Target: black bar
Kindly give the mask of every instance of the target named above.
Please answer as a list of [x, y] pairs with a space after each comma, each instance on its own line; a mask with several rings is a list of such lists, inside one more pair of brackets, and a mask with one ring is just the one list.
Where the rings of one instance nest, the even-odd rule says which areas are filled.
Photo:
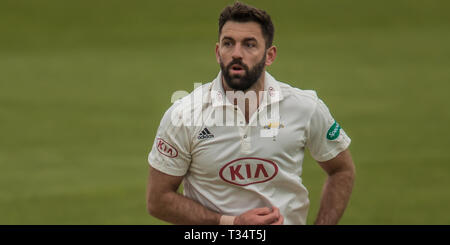
[[415, 241], [419, 238], [426, 238], [429, 243], [432, 239], [446, 241], [450, 233], [450, 226], [440, 226], [436, 225], [430, 226], [422, 225], [414, 226], [396, 225], [388, 226], [298, 226], [137, 226], [133, 225], [127, 226], [105, 225], [65, 225], [61, 226], [55, 225], [43, 225], [25, 226], [0, 226], [0, 235], [3, 239], [12, 238], [15, 243], [24, 240], [29, 240], [34, 242], [41, 241], [45, 242], [50, 241], [90, 242], [94, 241], [103, 242], [122, 242], [129, 244], [132, 240], [152, 244], [162, 244], [167, 245], [180, 243], [185, 244], [286, 244], [281, 241], [292, 241], [292, 244], [303, 244], [310, 240], [317, 241], [343, 241], [341, 242], [359, 240], [364, 244], [368, 242], [391, 242], [395, 240], [404, 242], [410, 240]]

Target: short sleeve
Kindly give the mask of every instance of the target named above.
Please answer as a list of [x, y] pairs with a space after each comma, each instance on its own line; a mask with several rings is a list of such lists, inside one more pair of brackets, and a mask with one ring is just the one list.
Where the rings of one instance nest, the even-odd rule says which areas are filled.
[[306, 145], [312, 156], [317, 161], [322, 162], [330, 160], [337, 156], [341, 152], [349, 147], [351, 140], [344, 131], [336, 120], [332, 116], [329, 110], [322, 100], [318, 99], [316, 107], [313, 113], [307, 128], [307, 136]]
[[162, 119], [159, 127], [150, 153], [148, 159], [149, 164], [154, 168], [169, 175], [178, 176], [184, 176], [189, 168], [191, 160], [190, 143], [189, 128], [183, 124], [177, 123], [173, 121], [178, 119], [176, 107], [177, 103], [175, 103], [165, 114]]

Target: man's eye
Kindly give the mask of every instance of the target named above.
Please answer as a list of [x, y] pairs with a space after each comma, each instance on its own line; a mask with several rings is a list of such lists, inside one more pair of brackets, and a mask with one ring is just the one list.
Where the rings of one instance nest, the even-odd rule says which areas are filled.
[[247, 43], [247, 47], [252, 48], [257, 46], [253, 43]]
[[231, 42], [224, 42], [223, 45], [227, 47], [230, 47], [232, 45]]

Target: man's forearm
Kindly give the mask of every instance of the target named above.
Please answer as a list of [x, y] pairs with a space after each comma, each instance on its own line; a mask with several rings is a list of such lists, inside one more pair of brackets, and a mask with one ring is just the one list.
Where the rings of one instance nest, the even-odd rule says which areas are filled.
[[352, 191], [354, 180], [354, 170], [347, 170], [345, 171], [337, 172], [332, 175], [328, 176], [328, 177], [323, 189], [322, 194], [319, 211], [315, 223], [317, 225], [333, 225], [337, 224], [343, 214], [349, 200]]
[[150, 214], [162, 220], [175, 224], [195, 224], [214, 225], [218, 225], [220, 220], [221, 214], [212, 211], [203, 206], [197, 202], [190, 199], [175, 192], [167, 192], [160, 196], [159, 200], [154, 200], [149, 206], [149, 210]]

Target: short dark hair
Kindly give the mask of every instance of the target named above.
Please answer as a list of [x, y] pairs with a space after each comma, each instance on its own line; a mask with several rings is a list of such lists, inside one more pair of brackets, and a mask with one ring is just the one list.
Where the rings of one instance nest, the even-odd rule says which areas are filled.
[[274, 35], [274, 27], [269, 14], [268, 14], [263, 10], [238, 2], [236, 2], [232, 5], [228, 6], [223, 9], [220, 15], [219, 20], [219, 38], [223, 27], [227, 21], [246, 22], [254, 21], [260, 24], [263, 36], [265, 40], [266, 44], [266, 49], [272, 46]]

